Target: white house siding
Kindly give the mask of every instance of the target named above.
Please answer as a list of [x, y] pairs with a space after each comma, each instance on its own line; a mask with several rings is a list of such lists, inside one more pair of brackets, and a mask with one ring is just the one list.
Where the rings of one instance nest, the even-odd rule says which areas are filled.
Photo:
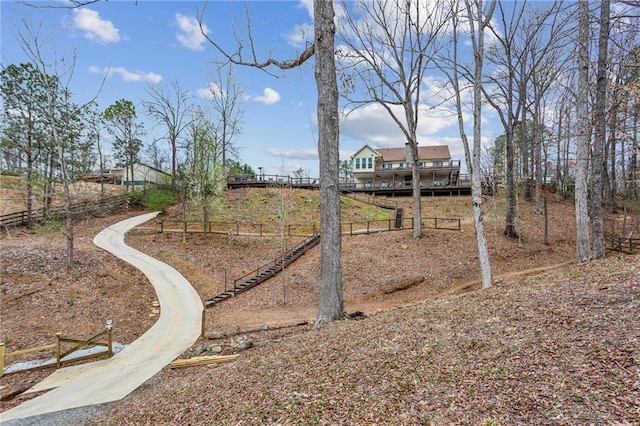
[[166, 173], [143, 164], [139, 163], [134, 163], [133, 168], [133, 180], [130, 176], [131, 172], [131, 168], [128, 166], [124, 168], [124, 177], [122, 181], [122, 185], [130, 185], [132, 180], [134, 186], [145, 186], [149, 184], [159, 184], [168, 183], [170, 180], [170, 175]]

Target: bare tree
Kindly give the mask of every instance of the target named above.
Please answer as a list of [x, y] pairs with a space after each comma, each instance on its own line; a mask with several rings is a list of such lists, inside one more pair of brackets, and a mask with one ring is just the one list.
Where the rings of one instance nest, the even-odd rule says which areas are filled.
[[[417, 132], [421, 106], [424, 102], [420, 95], [425, 74], [440, 47], [440, 39], [451, 13], [444, 3], [397, 0], [376, 0], [348, 3], [353, 6], [343, 18], [344, 26], [339, 29], [340, 38], [344, 45], [338, 53], [344, 66], [342, 80], [345, 89], [342, 94], [356, 108], [376, 102], [384, 108], [403, 133], [407, 142], [409, 163], [412, 168], [412, 186], [414, 223], [413, 237], [422, 238], [420, 175]], [[344, 10], [347, 11], [347, 4], [343, 1]]]
[[[517, 207], [516, 172], [515, 168], [516, 136], [519, 136], [520, 149], [523, 154], [522, 164], [526, 188], [528, 188], [530, 176], [529, 161], [532, 145], [529, 140], [529, 123], [527, 116], [529, 101], [529, 86], [534, 72], [541, 69], [549, 61], [548, 57], [556, 55], [558, 40], [562, 41], [566, 33], [565, 19], [561, 18], [562, 4], [557, 2], [553, 3], [547, 8], [528, 8], [526, 1], [507, 5], [503, 2], [499, 2], [497, 7], [499, 24], [493, 23], [488, 24], [497, 42], [488, 51], [488, 58], [494, 69], [487, 77], [487, 84], [483, 85], [486, 99], [497, 112], [505, 131], [506, 169], [506, 188], [507, 202], [505, 218], [505, 235], [511, 238], [520, 238], [516, 225]], [[541, 85], [536, 88], [538, 97], [548, 89], [548, 83], [546, 88]], [[530, 189], [526, 189], [527, 198], [530, 199]], [[537, 153], [539, 158], [540, 150], [538, 145]]]
[[189, 102], [191, 97], [188, 92], [182, 89], [177, 81], [172, 81], [169, 87], [165, 88], [150, 87], [146, 90], [151, 99], [150, 101], [142, 101], [150, 117], [159, 125], [165, 127], [166, 132], [164, 136], [168, 141], [171, 153], [171, 163], [172, 185], [175, 185], [175, 179], [177, 168], [178, 147], [180, 136], [184, 130], [188, 127], [192, 119], [192, 108]]
[[[460, 134], [463, 142], [467, 167], [471, 176], [472, 204], [479, 263], [481, 271], [482, 288], [490, 288], [493, 284], [490, 260], [485, 230], [482, 191], [481, 163], [482, 159], [481, 142], [482, 79], [484, 52], [484, 33], [490, 21], [496, 5], [496, 0], [490, 1], [486, 10], [482, 0], [465, 0], [463, 9], [458, 9], [461, 5], [456, 2], [451, 3], [454, 10], [452, 17], [452, 45], [453, 52], [448, 53], [451, 64], [449, 69], [440, 66], [447, 76], [453, 88]], [[473, 139], [472, 148], [467, 136], [463, 114], [464, 110], [461, 93], [464, 89], [465, 81], [470, 81], [473, 93]], [[459, 61], [458, 48], [460, 44], [460, 34], [463, 30], [460, 26], [462, 20], [466, 20], [469, 26], [468, 31], [473, 50], [473, 70], [468, 70]]]
[[221, 160], [223, 165], [227, 168], [227, 159], [236, 153], [235, 147], [233, 143], [236, 136], [241, 133], [241, 124], [243, 113], [241, 106], [245, 92], [234, 78], [232, 65], [228, 63], [226, 67], [218, 67], [215, 81], [209, 85], [209, 99], [214, 111], [216, 112], [218, 123], [218, 133], [221, 152]]
[[601, 7], [596, 84], [596, 90], [594, 134], [594, 142], [591, 166], [592, 170], [591, 177], [592, 201], [591, 211], [592, 231], [592, 258], [605, 258], [604, 235], [603, 199], [603, 175], [606, 169], [606, 159], [604, 155], [606, 140], [606, 103], [607, 99], [608, 47], [610, 23], [610, 0], [602, 0]]
[[589, 3], [581, 0], [578, 4], [579, 12], [578, 60], [578, 79], [576, 93], [578, 128], [577, 148], [575, 174], [575, 197], [577, 262], [585, 262], [591, 259], [591, 251], [589, 233], [588, 195], [588, 173], [590, 137], [589, 96], [589, 15]]
[[297, 57], [291, 60], [280, 61], [270, 57], [259, 62], [253, 39], [249, 34], [249, 59], [244, 58], [242, 45], [233, 53], [229, 53], [207, 35], [202, 24], [205, 8], [199, 16], [202, 33], [215, 48], [231, 63], [266, 70], [271, 67], [282, 69], [290, 69], [301, 65], [315, 54], [315, 75], [318, 97], [318, 144], [320, 172], [321, 228], [321, 272], [319, 294], [319, 308], [315, 326], [319, 327], [325, 323], [344, 317], [344, 308], [342, 283], [339, 166], [339, 126], [338, 103], [339, 98], [334, 54], [336, 26], [334, 20], [335, 14], [332, 1], [314, 0], [314, 43], [310, 45]]

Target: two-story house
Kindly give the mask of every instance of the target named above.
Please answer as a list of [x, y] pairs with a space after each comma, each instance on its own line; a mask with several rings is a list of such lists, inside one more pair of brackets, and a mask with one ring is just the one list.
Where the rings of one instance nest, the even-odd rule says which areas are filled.
[[[404, 148], [380, 148], [376, 149], [366, 145], [356, 152], [351, 158], [352, 171], [355, 188], [370, 189], [386, 189], [411, 187], [412, 173], [413, 166], [407, 144]], [[437, 146], [418, 146], [418, 165], [420, 173], [420, 185], [424, 188], [458, 187], [460, 183], [460, 160], [452, 160], [448, 146], [444, 145]]]

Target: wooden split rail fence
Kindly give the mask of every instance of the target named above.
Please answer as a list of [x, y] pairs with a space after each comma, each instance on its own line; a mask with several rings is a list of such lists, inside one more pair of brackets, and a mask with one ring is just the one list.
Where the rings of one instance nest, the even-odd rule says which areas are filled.
[[612, 233], [607, 233], [605, 238], [606, 240], [607, 247], [609, 250], [621, 252], [629, 254], [635, 254], [640, 253], [640, 238], [625, 237]]
[[[53, 217], [58, 218], [64, 218], [66, 215], [66, 210], [64, 206], [52, 206], [48, 208], [39, 208], [31, 210], [31, 218], [26, 210], [2, 215], [0, 215], [0, 226], [5, 228], [23, 226], [28, 226], [30, 221], [32, 224], [41, 223]], [[95, 200], [72, 203], [71, 208], [71, 216], [77, 218], [95, 214], [108, 212], [123, 208], [128, 205], [128, 198], [126, 194], [118, 195]]]
[[[10, 352], [5, 352], [4, 343], [0, 343], [0, 378], [4, 375], [4, 367], [6, 358], [48, 351], [55, 351], [55, 361], [40, 363], [32, 367], [28, 367], [6, 373], [7, 374], [19, 371], [26, 371], [53, 367], [60, 368], [63, 364], [68, 363], [82, 361], [106, 356], [110, 358], [113, 354], [112, 339], [112, 324], [108, 319], [106, 328], [102, 331], [86, 340], [62, 337], [60, 333], [56, 333], [56, 341], [51, 344]], [[104, 347], [105, 350], [81, 356], [70, 356], [75, 352], [92, 347]], [[74, 346], [67, 350], [63, 350], [62, 346], [66, 344], [73, 344]], [[106, 341], [98, 341], [104, 337], [106, 337]]]
[[[149, 230], [154, 230], [160, 233], [171, 232], [223, 234], [228, 236], [231, 232], [234, 236], [261, 236], [279, 234], [280, 230], [274, 225], [262, 224], [245, 224], [237, 222], [208, 222], [204, 227], [202, 222], [185, 222], [160, 220]], [[414, 218], [403, 218], [399, 221], [395, 218], [359, 222], [341, 223], [341, 235], [357, 235], [413, 228]], [[461, 220], [457, 218], [422, 217], [423, 227], [442, 230], [461, 230]], [[306, 225], [296, 225], [292, 224], [286, 226], [284, 231], [287, 236], [308, 237], [319, 233], [319, 229], [316, 224]]]

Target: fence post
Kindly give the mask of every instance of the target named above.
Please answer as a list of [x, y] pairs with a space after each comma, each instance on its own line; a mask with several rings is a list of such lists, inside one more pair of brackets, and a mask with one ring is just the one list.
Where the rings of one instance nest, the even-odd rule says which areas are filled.
[[370, 230], [370, 221], [367, 221], [367, 234], [369, 234]]
[[161, 220], [160, 223], [160, 232], [162, 235], [164, 228], [164, 220]]
[[4, 360], [5, 346], [4, 342], [0, 342], [0, 377], [4, 376], [3, 375], [4, 367]]
[[112, 320], [108, 319], [106, 322], [106, 326], [108, 333], [107, 332], [108, 339], [107, 344], [108, 342], [107, 351], [108, 356], [110, 359], [113, 355], [112, 336]]
[[56, 334], [56, 367], [59, 368], [60, 368], [61, 360], [61, 356], [60, 358], [61, 353], [60, 342], [61, 337], [61, 333], [59, 332], [57, 333]]
[[205, 336], [205, 311], [203, 308], [202, 312], [201, 327], [201, 331], [200, 338], [204, 338]]

